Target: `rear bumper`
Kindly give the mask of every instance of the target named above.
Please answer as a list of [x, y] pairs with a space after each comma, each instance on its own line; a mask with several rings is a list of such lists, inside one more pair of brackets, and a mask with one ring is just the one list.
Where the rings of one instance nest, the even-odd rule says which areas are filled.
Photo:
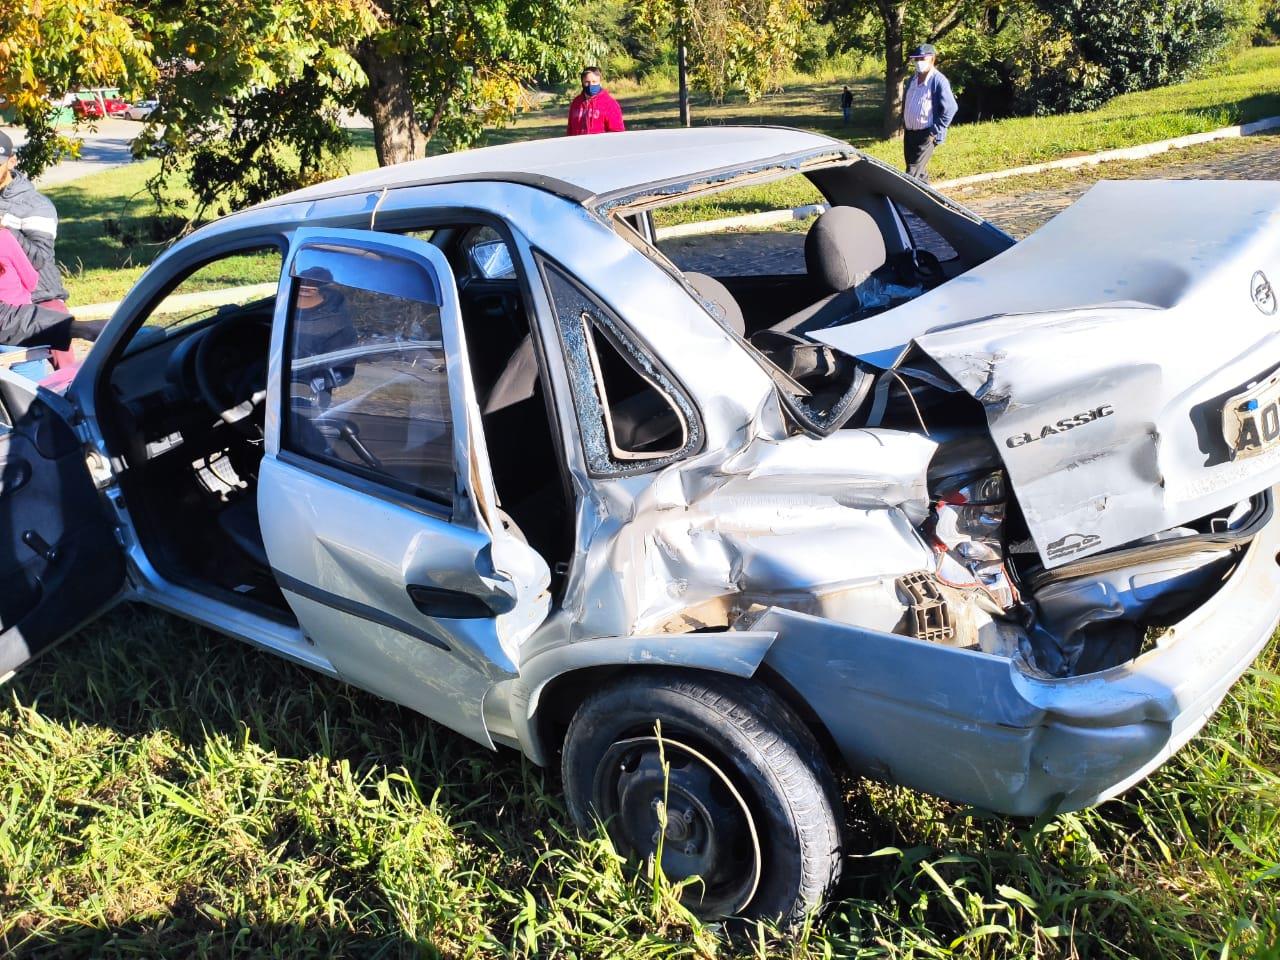
[[1129, 664], [1078, 678], [1046, 681], [1025, 675], [1010, 660], [870, 631], [778, 609], [767, 611], [752, 629], [778, 633], [764, 661], [804, 698], [829, 731], [852, 768], [867, 775], [1007, 814], [1030, 815], [1081, 808], [1112, 797], [1146, 776], [1197, 733], [1270, 638], [1280, 615], [1280, 519], [1277, 513], [1254, 540], [1227, 585], [1165, 635], [1159, 646]]

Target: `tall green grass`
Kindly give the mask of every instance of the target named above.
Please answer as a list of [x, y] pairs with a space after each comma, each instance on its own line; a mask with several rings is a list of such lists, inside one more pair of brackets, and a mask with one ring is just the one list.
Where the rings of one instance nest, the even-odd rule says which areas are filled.
[[508, 752], [492, 753], [410, 712], [158, 613], [126, 607], [66, 643], [10, 683], [0, 713], [0, 954], [18, 957], [235, 956], [944, 958], [1276, 957], [1280, 910], [1280, 648], [1275, 644], [1233, 690], [1202, 735], [1144, 784], [1094, 810], [1031, 821], [999, 819], [898, 788], [850, 782], [848, 829], [853, 857], [831, 912], [797, 936], [754, 929], [729, 944], [686, 914], [673, 888], [623, 864], [599, 836], [578, 837], [568, 826], [557, 777]]

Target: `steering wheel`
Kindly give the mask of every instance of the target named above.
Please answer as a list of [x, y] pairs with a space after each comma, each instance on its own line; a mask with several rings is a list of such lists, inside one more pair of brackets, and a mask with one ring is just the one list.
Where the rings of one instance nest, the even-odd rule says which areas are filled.
[[271, 320], [259, 314], [243, 313], [222, 318], [204, 332], [196, 348], [193, 365], [197, 390], [204, 404], [226, 424], [248, 437], [258, 440], [263, 435], [261, 417], [255, 416], [265, 401]]

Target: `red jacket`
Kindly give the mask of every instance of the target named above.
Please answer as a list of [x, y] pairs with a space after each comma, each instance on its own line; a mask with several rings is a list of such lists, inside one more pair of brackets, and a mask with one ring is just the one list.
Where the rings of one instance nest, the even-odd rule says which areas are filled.
[[579, 93], [572, 102], [569, 109], [568, 136], [622, 131], [625, 129], [620, 106], [607, 91], [603, 91], [590, 98], [584, 93]]

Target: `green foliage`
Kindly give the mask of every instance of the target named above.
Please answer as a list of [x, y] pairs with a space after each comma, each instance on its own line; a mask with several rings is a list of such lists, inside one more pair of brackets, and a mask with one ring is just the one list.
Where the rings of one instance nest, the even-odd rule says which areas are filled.
[[373, 11], [361, 0], [233, 0], [215, 5], [199, 0], [178, 0], [159, 6], [153, 32], [158, 62], [165, 64], [158, 83], [159, 106], [133, 148], [136, 156], [158, 158], [161, 166], [149, 185], [158, 206], [167, 197], [161, 187], [176, 175], [187, 175], [193, 191], [192, 219], [260, 201], [331, 173], [350, 143], [339, 122], [339, 108], [350, 101], [365, 78], [346, 48], [377, 26]]
[[805, 25], [809, 17], [811, 0], [636, 0], [640, 21], [658, 36], [669, 38], [673, 45], [683, 41], [687, 47], [692, 80], [719, 103], [730, 90], [740, 90], [753, 102], [766, 92], [777, 88], [783, 75], [794, 66], [799, 46], [805, 38]]
[[[404, 64], [404, 76], [418, 121], [424, 128], [426, 141], [438, 140], [437, 147], [447, 152], [473, 144], [487, 126], [504, 125], [520, 108], [524, 91], [537, 77], [575, 75], [581, 64], [583, 24], [570, 0], [438, 0], [429, 4], [416, 0], [379, 0], [384, 22], [367, 47], [378, 58], [394, 57]], [[366, 72], [373, 72], [370, 55], [361, 56]]]
[[1091, 109], [1116, 95], [1178, 82], [1209, 61], [1229, 43], [1249, 15], [1247, 6], [1233, 0], [1034, 0], [1046, 20], [1038, 45], [1029, 51], [1020, 98], [1025, 109], [1038, 113]]
[[134, 4], [117, 0], [20, 0], [0, 6], [0, 99], [13, 109], [18, 123], [26, 127], [28, 140], [20, 152], [22, 166], [33, 177], [61, 158], [78, 154], [79, 142], [56, 131], [51, 100], [79, 87], [120, 86], [128, 92], [143, 89], [155, 74], [148, 31], [150, 16]]
[[[979, 28], [988, 9], [992, 7], [992, 0], [828, 0], [822, 18], [832, 24], [843, 49], [852, 49], [884, 57], [886, 11], [901, 18], [902, 36], [907, 49], [924, 42], [932, 42], [944, 47], [941, 51], [942, 57], [950, 61], [954, 59], [950, 37], [954, 30], [966, 27]], [[901, 71], [905, 66], [905, 62], [887, 65]]]

